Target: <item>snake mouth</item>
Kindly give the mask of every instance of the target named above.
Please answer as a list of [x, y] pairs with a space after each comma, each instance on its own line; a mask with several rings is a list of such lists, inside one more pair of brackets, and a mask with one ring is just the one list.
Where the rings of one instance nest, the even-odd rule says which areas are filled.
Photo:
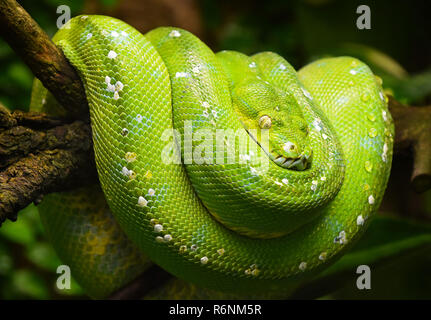
[[275, 163], [281, 167], [289, 169], [298, 170], [298, 171], [305, 170], [308, 166], [309, 160], [311, 156], [311, 155], [306, 154], [302, 154], [298, 157], [294, 158], [288, 158], [284, 156], [279, 155], [275, 155], [271, 154], [269, 154], [269, 158]]
[[312, 151], [308, 153], [306, 152], [301, 153], [298, 157], [286, 157], [279, 154], [274, 151], [268, 152], [268, 150], [255, 138], [253, 134], [251, 134], [249, 130], [245, 129], [249, 136], [252, 138], [271, 160], [279, 166], [283, 168], [300, 171], [307, 169], [311, 161]]

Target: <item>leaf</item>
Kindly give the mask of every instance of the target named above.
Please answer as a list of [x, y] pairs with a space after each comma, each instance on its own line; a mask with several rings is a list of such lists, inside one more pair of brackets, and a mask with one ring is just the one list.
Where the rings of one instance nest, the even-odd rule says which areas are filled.
[[0, 242], [0, 276], [8, 275], [12, 270], [13, 266], [13, 262], [12, 257], [11, 257], [9, 248], [4, 244]]
[[15, 298], [9, 295], [14, 294], [18, 296], [18, 298], [27, 297], [35, 299], [49, 299], [49, 292], [45, 282], [41, 276], [29, 270], [21, 269], [14, 272], [10, 280], [10, 289], [8, 293], [5, 293], [5, 296], [9, 296], [9, 298]]
[[34, 205], [30, 205], [18, 213], [18, 219], [16, 222], [8, 221], [4, 222], [0, 229], [0, 238], [2, 237], [11, 242], [17, 243], [23, 245], [28, 245], [36, 241], [36, 237], [35, 233], [38, 227], [34, 224], [35, 216], [37, 220], [38, 214], [37, 210]]
[[50, 244], [43, 242], [36, 242], [28, 247], [26, 252], [27, 258], [37, 266], [48, 271], [55, 272], [57, 268], [61, 263], [55, 252], [53, 248]]

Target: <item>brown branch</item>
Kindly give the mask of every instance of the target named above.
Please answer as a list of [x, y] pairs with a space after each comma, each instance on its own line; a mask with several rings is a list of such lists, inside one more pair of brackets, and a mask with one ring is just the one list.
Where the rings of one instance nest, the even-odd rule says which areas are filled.
[[[42, 114], [17, 112], [10, 114], [5, 108], [0, 106], [0, 124], [3, 128], [0, 131], [0, 175], [0, 224], [7, 218], [15, 220], [18, 211], [24, 208], [32, 202], [39, 202], [43, 195], [51, 192], [71, 189], [97, 180], [91, 141], [91, 130], [89, 124], [79, 121], [66, 124]], [[38, 129], [43, 125], [44, 129]]]
[[413, 171], [411, 177], [411, 183], [414, 190], [419, 193], [431, 189], [431, 106], [417, 107], [409, 106], [405, 106], [390, 97], [389, 104], [390, 111], [395, 123], [395, 129], [396, 131], [394, 144], [395, 148], [395, 153], [410, 153], [413, 157]]
[[32, 72], [54, 96], [57, 100], [69, 113], [71, 117], [76, 119], [88, 117], [88, 109], [83, 86], [75, 70], [68, 62], [61, 50], [50, 40], [48, 36], [24, 9], [15, 0], [0, 0], [0, 36], [5, 39], [12, 48], [30, 68]]

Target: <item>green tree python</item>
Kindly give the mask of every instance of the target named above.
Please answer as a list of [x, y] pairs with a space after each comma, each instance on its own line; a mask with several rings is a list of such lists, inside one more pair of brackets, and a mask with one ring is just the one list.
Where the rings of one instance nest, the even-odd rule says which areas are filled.
[[[391, 167], [394, 129], [380, 81], [363, 62], [351, 57], [328, 58], [316, 61], [296, 72], [288, 62], [273, 52], [264, 52], [249, 56], [233, 51], [223, 51], [215, 54], [193, 34], [178, 28], [160, 27], [143, 35], [122, 21], [106, 16], [79, 16], [72, 19], [57, 32], [53, 39], [80, 75], [89, 104], [95, 156], [100, 186], [90, 186], [71, 192], [48, 195], [39, 207], [40, 214], [47, 233], [62, 260], [71, 267], [72, 274], [92, 297], [104, 297], [131, 280], [148, 267], [150, 260], [177, 277], [201, 287], [230, 292], [282, 292], [333, 263], [362, 234], [382, 200]], [[35, 80], [30, 108], [60, 115], [66, 113], [39, 81]]]

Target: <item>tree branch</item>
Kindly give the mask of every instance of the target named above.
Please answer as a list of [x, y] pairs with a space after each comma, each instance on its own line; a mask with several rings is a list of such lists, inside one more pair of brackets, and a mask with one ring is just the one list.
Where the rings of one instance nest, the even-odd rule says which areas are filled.
[[32, 202], [39, 202], [43, 195], [56, 191], [66, 190], [93, 182], [97, 180], [92, 147], [90, 125], [79, 120], [68, 124], [52, 118], [43, 114], [16, 112], [10, 113], [0, 105], [0, 171], [0, 220], [0, 224], [7, 218], [15, 221], [17, 212]]
[[431, 189], [431, 106], [417, 107], [409, 106], [405, 106], [390, 97], [389, 102], [389, 109], [394, 120], [396, 133], [394, 143], [395, 153], [409, 153], [413, 155], [413, 171], [411, 177], [411, 183], [414, 190], [419, 193]]
[[81, 119], [88, 116], [88, 108], [84, 88], [76, 71], [68, 62], [61, 50], [50, 40], [48, 36], [24, 9], [15, 0], [0, 0], [0, 36], [6, 40], [11, 47], [22, 59], [28, 66], [34, 74], [54, 96], [57, 100], [69, 113], [72, 118], [77, 119]]

